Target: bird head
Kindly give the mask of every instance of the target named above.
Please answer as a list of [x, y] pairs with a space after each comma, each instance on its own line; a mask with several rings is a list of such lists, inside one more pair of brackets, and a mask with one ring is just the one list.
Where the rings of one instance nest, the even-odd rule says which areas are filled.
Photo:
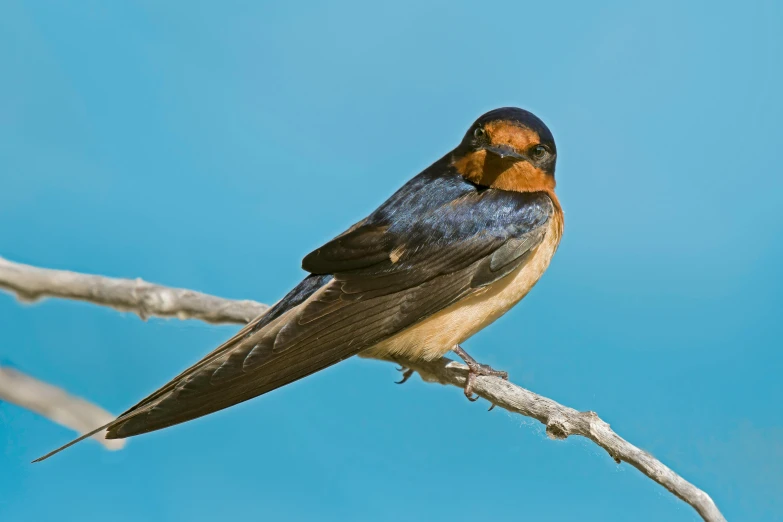
[[490, 111], [483, 115], [471, 126], [460, 144], [452, 153], [452, 164], [460, 174], [472, 182], [482, 186], [522, 192], [549, 191], [555, 190], [555, 178], [556, 148], [551, 132], [543, 122], [530, 112], [517, 108], [507, 107]]

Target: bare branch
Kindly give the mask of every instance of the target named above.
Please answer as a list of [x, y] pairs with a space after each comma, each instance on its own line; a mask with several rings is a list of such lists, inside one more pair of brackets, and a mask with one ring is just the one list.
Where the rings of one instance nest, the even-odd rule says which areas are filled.
[[140, 279], [123, 279], [83, 274], [61, 270], [43, 269], [24, 264], [12, 262], [0, 257], [0, 287], [16, 294], [20, 300], [30, 302], [46, 297], [57, 297], [85, 301], [114, 308], [119, 311], [135, 313], [145, 320], [150, 316], [173, 317], [180, 319], [198, 319], [212, 323], [246, 323], [268, 309], [267, 305], [245, 300], [241, 301], [226, 299], [190, 290], [166, 287], [146, 282]]
[[[61, 389], [7, 367], [0, 367], [0, 400], [9, 402], [39, 414], [59, 424], [72, 429], [80, 433], [85, 433], [92, 430], [113, 420], [115, 416], [99, 407], [83, 399], [71, 395]], [[116, 439], [104, 439], [104, 433], [99, 433], [92, 437], [111, 450], [118, 450], [124, 446], [125, 441]]]
[[[143, 317], [147, 315], [159, 315], [167, 317], [196, 318], [216, 323], [221, 322], [239, 323], [248, 321], [267, 309], [266, 305], [250, 301], [233, 301], [187, 290], [169, 288], [136, 281], [37, 268], [9, 262], [0, 258], [0, 287], [9, 290], [26, 299], [51, 296], [79, 299], [138, 313]], [[473, 392], [492, 403], [509, 411], [538, 420], [546, 426], [546, 432], [551, 439], [564, 439], [572, 435], [584, 436], [601, 447], [617, 462], [625, 461], [693, 507], [706, 522], [726, 522], [724, 518], [710, 497], [649, 454], [624, 440], [593, 412], [580, 412], [497, 377], [478, 376]], [[416, 371], [425, 381], [465, 388], [468, 368], [447, 358], [429, 362], [390, 358], [389, 360]], [[139, 284], [144, 298], [139, 298]]]
[[[473, 389], [474, 393], [499, 407], [537, 420], [545, 425], [547, 435], [552, 439], [564, 439], [572, 435], [585, 437], [601, 447], [618, 463], [625, 461], [690, 505], [708, 522], [726, 521], [710, 497], [704, 492], [685, 480], [651, 455], [628, 442], [614, 432], [608, 424], [591, 411], [581, 412], [539, 395], [498, 377], [478, 376]], [[445, 358], [433, 361], [415, 361], [389, 357], [387, 360], [416, 371], [424, 381], [465, 388], [468, 372], [467, 366]]]

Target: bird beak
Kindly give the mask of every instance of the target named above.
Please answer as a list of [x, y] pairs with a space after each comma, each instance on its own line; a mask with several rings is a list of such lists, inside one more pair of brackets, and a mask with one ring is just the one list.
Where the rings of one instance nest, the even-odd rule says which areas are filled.
[[525, 156], [517, 152], [513, 147], [506, 145], [497, 145], [495, 146], [488, 146], [484, 147], [484, 149], [500, 157], [501, 159], [506, 158], [513, 158], [518, 160], [522, 160], [527, 158]]

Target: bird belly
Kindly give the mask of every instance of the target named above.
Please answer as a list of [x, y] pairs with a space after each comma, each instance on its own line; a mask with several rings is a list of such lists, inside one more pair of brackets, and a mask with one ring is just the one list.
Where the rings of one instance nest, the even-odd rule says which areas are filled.
[[487, 286], [420, 322], [362, 352], [359, 356], [370, 357], [402, 356], [407, 358], [432, 360], [442, 356], [453, 348], [496, 320], [522, 299], [533, 287], [547, 268], [557, 248], [560, 238], [560, 229], [556, 219], [551, 219], [545, 238], [526, 263], [507, 276]]

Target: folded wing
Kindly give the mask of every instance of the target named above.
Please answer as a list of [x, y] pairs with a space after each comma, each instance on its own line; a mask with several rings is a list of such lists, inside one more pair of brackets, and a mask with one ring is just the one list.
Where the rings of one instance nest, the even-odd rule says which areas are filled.
[[522, 264], [543, 240], [547, 223], [553, 212], [553, 205], [545, 194], [522, 194], [480, 189], [467, 184], [462, 192], [445, 200], [423, 194], [427, 204], [409, 204], [395, 209], [394, 197], [365, 221], [306, 256], [302, 266], [312, 274], [266, 314], [241, 330], [236, 336], [106, 426], [108, 438], [122, 438], [156, 430], [211, 413], [268, 392], [344, 360], [422, 320], [488, 284], [503, 277]]

